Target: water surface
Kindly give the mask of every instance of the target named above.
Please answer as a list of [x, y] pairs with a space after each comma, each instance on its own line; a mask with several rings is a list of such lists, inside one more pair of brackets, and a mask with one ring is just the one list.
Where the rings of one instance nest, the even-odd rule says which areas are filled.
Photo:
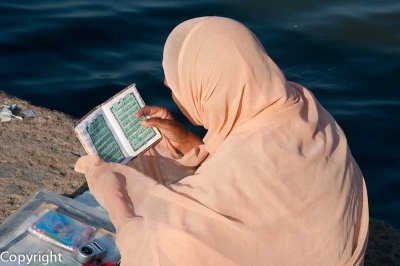
[[371, 215], [400, 226], [400, 126], [400, 11], [400, 0], [382, 1], [340, 0], [328, 1], [209, 1], [205, 0], [195, 1], [180, 0], [168, 1], [52, 1], [3, 1], [0, 5], [0, 88], [10, 94], [30, 101], [35, 104], [62, 111], [78, 118], [132, 82], [137, 83], [146, 103], [166, 106], [182, 119], [170, 98], [170, 93], [162, 84], [163, 77], [161, 65], [163, 44], [172, 28], [186, 19], [206, 15], [228, 16], [244, 23], [256, 33], [270, 55], [282, 69], [289, 80], [298, 82], [311, 89], [320, 101], [335, 117], [346, 133], [351, 149], [365, 176], [368, 188]]

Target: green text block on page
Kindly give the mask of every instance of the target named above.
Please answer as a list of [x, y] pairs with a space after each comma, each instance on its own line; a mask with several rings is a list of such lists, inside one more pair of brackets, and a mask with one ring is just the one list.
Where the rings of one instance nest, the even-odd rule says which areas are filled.
[[113, 135], [111, 131], [108, 127], [104, 118], [103, 115], [99, 115], [87, 128], [87, 131], [92, 141], [93, 145], [94, 145], [99, 156], [108, 162], [120, 162], [125, 158]]
[[141, 107], [138, 102], [133, 93], [128, 93], [123, 99], [116, 103], [111, 107], [111, 111], [115, 117], [132, 147], [134, 151], [136, 151], [146, 144], [150, 139], [156, 135], [155, 129], [150, 128], [145, 128], [141, 126], [140, 121], [144, 120], [144, 117], [136, 118], [136, 114]]

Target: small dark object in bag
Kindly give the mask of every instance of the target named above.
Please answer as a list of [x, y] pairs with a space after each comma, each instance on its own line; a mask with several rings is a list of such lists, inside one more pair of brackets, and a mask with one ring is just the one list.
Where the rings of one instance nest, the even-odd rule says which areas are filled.
[[107, 249], [101, 245], [98, 241], [94, 240], [85, 244], [79, 248], [76, 254], [76, 257], [77, 261], [83, 264], [92, 262], [104, 258], [107, 252]]

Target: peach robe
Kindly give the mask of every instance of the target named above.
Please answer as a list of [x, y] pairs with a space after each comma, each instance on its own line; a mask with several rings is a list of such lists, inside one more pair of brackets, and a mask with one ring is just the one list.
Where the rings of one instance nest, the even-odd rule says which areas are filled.
[[140, 265], [361, 265], [363, 261], [368, 235], [368, 207], [366, 187], [363, 176], [349, 149], [344, 133], [332, 117], [307, 89], [298, 84], [286, 81], [284, 75], [267, 54], [258, 40], [245, 26], [233, 20], [219, 17], [203, 17], [184, 22], [175, 28], [169, 36], [164, 49], [163, 65], [166, 79], [180, 108], [194, 124], [203, 125], [208, 131], [203, 144], [180, 158], [166, 138], [156, 146], [132, 161], [129, 166], [106, 163], [96, 156], [86, 156], [77, 161], [76, 170], [85, 174], [91, 191], [102, 206], [108, 210], [117, 231], [117, 244], [121, 252], [123, 266]]

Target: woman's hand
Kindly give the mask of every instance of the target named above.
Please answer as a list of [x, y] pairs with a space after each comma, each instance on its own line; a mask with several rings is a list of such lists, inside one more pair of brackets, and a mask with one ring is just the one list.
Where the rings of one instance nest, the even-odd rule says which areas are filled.
[[183, 127], [185, 126], [178, 122], [166, 108], [157, 106], [146, 106], [141, 108], [136, 115], [138, 118], [142, 116], [149, 116], [150, 118], [146, 120], [141, 122], [143, 127], [155, 127], [160, 130], [164, 137], [168, 138], [174, 148], [185, 154], [195, 147], [204, 143], [202, 141], [198, 136]]

